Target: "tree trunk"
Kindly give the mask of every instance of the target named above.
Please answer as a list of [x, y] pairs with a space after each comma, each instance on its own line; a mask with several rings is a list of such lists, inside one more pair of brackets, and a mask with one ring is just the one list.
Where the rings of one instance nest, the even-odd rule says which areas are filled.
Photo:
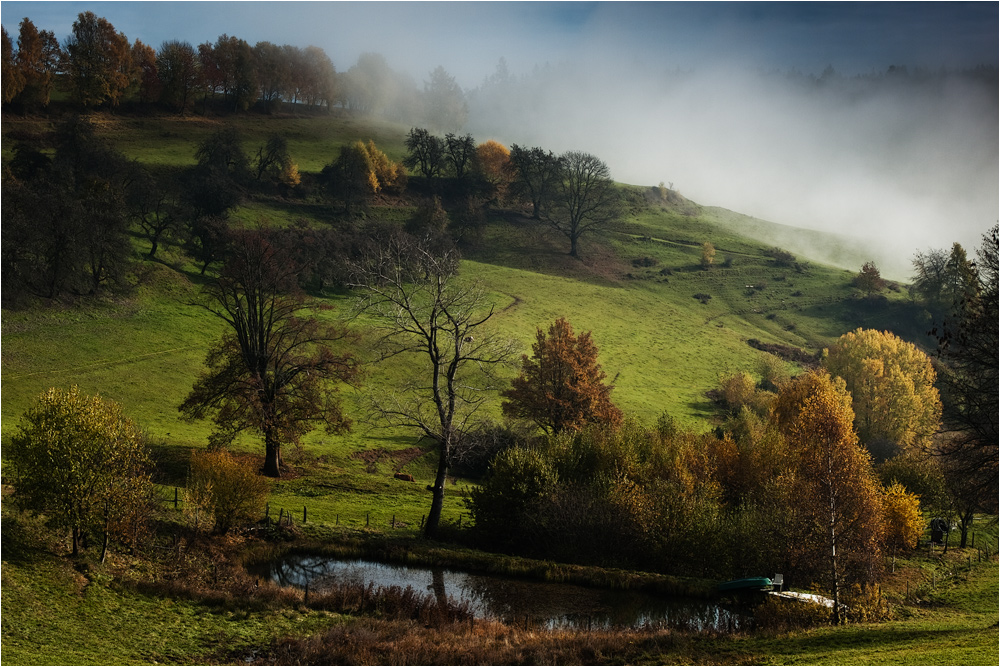
[[439, 462], [434, 484], [432, 490], [432, 504], [424, 532], [426, 537], [433, 538], [436, 536], [443, 506], [447, 466], [448, 452], [448, 444], [444, 442], [439, 444]]
[[265, 433], [265, 452], [264, 475], [275, 478], [280, 478], [280, 468], [282, 461], [280, 451], [280, 444], [275, 436], [271, 433]]

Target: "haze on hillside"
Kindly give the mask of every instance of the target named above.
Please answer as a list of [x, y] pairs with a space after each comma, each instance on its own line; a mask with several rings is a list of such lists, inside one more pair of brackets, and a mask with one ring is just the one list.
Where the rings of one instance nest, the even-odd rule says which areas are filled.
[[[784, 225], [835, 232], [871, 242], [872, 258], [884, 262], [883, 270], [897, 278], [908, 278], [913, 252], [958, 241], [971, 248], [997, 219], [998, 177], [997, 87], [974, 77], [953, 75], [930, 81], [899, 74], [861, 80], [832, 73], [819, 77], [715, 66], [684, 72], [564, 66], [551, 69], [529, 100], [511, 99], [506, 105], [489, 95], [471, 105], [469, 129], [478, 139], [493, 136], [506, 141], [545, 147], [554, 151], [585, 150], [606, 160], [616, 181], [652, 186], [662, 181], [700, 204], [719, 206]], [[823, 258], [826, 248], [798, 249]]]
[[[555, 151], [582, 150], [604, 159], [617, 181], [641, 185], [665, 183], [701, 205], [718, 206], [785, 225], [843, 233], [864, 244], [890, 277], [907, 280], [914, 252], [959, 242], [971, 249], [998, 218], [998, 11], [996, 3], [597, 3], [194, 2], [3, 2], [4, 26], [16, 36], [16, 21], [27, 15], [63, 40], [78, 12], [92, 10], [133, 38], [158, 47], [164, 40], [213, 41], [224, 32], [247, 40], [323, 47], [340, 73], [349, 70], [363, 52], [377, 52], [421, 89], [435, 67], [442, 66], [468, 94], [470, 113], [466, 130], [480, 142], [490, 138]], [[506, 66], [507, 93], [486, 81], [497, 82], [501, 57]], [[795, 249], [821, 258], [826, 248]], [[955, 75], [985, 64], [977, 77]]]

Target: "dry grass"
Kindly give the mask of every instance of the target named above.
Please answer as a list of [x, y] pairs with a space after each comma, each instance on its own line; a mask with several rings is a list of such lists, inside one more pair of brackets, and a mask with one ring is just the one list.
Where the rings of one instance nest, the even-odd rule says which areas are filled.
[[691, 636], [669, 630], [556, 630], [552, 631], [513, 627], [492, 621], [477, 621], [437, 627], [413, 621], [388, 621], [367, 618], [329, 628], [326, 632], [305, 639], [283, 639], [258, 656], [255, 664], [398, 665], [499, 665], [522, 664], [545, 665], [641, 662], [643, 658], [672, 653], [690, 643]]

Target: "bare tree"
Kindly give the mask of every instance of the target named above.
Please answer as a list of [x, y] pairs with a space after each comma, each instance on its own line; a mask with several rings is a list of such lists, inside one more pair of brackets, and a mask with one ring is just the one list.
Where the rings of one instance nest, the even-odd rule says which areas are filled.
[[610, 176], [610, 170], [604, 162], [589, 153], [570, 151], [560, 157], [562, 178], [556, 190], [551, 209], [545, 217], [550, 225], [569, 239], [571, 248], [569, 255], [578, 258], [578, 240], [586, 233], [609, 229], [621, 218], [621, 197]]
[[489, 325], [495, 311], [487, 293], [477, 284], [457, 278], [458, 258], [455, 249], [438, 249], [407, 235], [399, 234], [373, 243], [363, 258], [352, 266], [352, 285], [363, 290], [358, 309], [372, 319], [378, 335], [375, 347], [380, 360], [397, 357], [411, 360], [415, 365], [408, 381], [394, 389], [370, 397], [373, 418], [385, 426], [414, 428], [434, 442], [438, 450], [438, 464], [431, 508], [425, 528], [427, 537], [436, 535], [444, 500], [445, 482], [452, 448], [472, 425], [471, 420], [498, 383], [495, 371], [514, 354], [514, 344], [501, 336]]

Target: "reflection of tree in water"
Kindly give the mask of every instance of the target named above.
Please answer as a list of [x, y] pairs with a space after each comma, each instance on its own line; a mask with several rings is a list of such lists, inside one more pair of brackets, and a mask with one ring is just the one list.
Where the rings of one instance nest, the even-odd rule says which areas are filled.
[[439, 604], [447, 604], [448, 600], [445, 586], [444, 571], [436, 568], [431, 570], [432, 578], [432, 583], [429, 588], [432, 590]]
[[[437, 569], [390, 567], [375, 563], [338, 561], [322, 557], [294, 555], [253, 569], [254, 575], [268, 578], [282, 586], [309, 587], [312, 592], [321, 593], [353, 586], [387, 588], [412, 586], [416, 589], [429, 591], [440, 608], [461, 607], [478, 616], [492, 617], [508, 622], [541, 624], [551, 627], [635, 627], [647, 625], [698, 631], [710, 630], [729, 631], [745, 627], [748, 616], [709, 601], [669, 598], [639, 592], [588, 588], [576, 585], [517, 580], [498, 576], [463, 574]], [[454, 599], [448, 598], [449, 585]]]

